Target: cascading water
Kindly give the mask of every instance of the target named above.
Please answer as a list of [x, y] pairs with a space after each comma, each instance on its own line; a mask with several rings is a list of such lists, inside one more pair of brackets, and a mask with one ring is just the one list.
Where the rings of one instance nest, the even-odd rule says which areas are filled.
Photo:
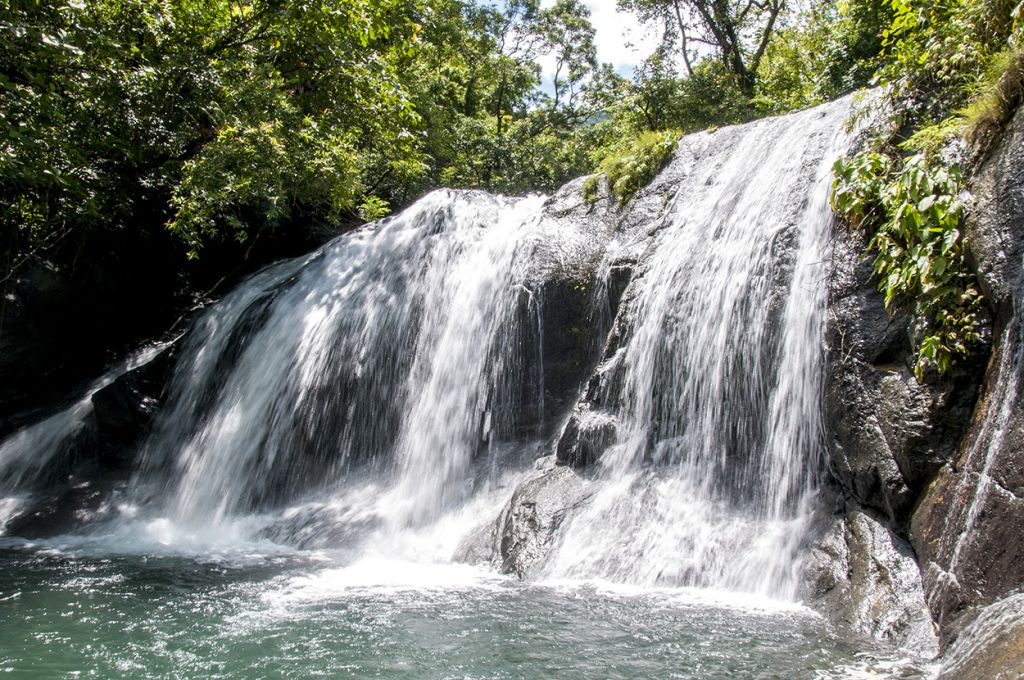
[[[180, 354], [165, 406], [145, 447], [124, 505], [128, 522], [154, 518], [175, 529], [163, 542], [248, 519], [244, 532], [299, 545], [345, 544], [356, 553], [393, 544], [396, 536], [438, 526], [453, 534], [430, 559], [450, 559], [453, 545], [510, 496], [494, 486], [503, 473], [528, 475], [545, 431], [545, 305], [558, 306], [535, 281], [540, 243], [569, 260], [582, 257], [581, 238], [606, 254], [575, 287], [591, 287], [590, 335], [574, 328], [578, 342], [599, 353], [594, 334], [607, 332], [612, 270], [622, 252], [633, 251], [639, 261], [612, 330], [606, 355], [576, 416], [616, 431], [588, 484], [589, 500], [569, 512], [541, 573], [556, 578], [596, 578], [638, 584], [709, 586], [792, 598], [799, 547], [814, 494], [820, 444], [819, 408], [829, 167], [847, 141], [841, 127], [850, 105], [842, 102], [800, 114], [686, 138], [673, 170], [683, 178], [657, 219], [594, 237], [568, 233], [539, 198], [507, 200], [475, 192], [434, 192], [401, 215], [337, 239], [309, 257], [279, 263], [252, 277], [197, 319]], [[585, 351], [571, 363], [585, 369]]]
[[120, 377], [148, 362], [164, 349], [165, 345], [158, 344], [141, 349], [117, 364], [86, 388], [84, 392], [73, 399], [71, 405], [34, 423], [24, 426], [0, 443], [0, 536], [9, 520], [21, 511], [30, 493], [54, 473], [53, 467], [65, 464], [60, 459], [66, 456], [76, 437], [87, 425], [87, 419], [93, 412], [93, 397]]
[[794, 598], [800, 544], [809, 518], [822, 445], [820, 417], [827, 239], [832, 218], [827, 204], [832, 162], [849, 142], [841, 127], [848, 108], [841, 104], [783, 119], [774, 119], [683, 141], [699, 159], [688, 171], [636, 275], [631, 300], [619, 314], [620, 335], [598, 373], [600, 382], [585, 409], [583, 428], [615, 426], [615, 436], [601, 456], [591, 499], [560, 531], [561, 538], [543, 574], [560, 577], [592, 577], [651, 585], [689, 585], [755, 592], [785, 599]]
[[[434, 192], [399, 215], [340, 237], [307, 257], [278, 263], [251, 277], [195, 319], [187, 335], [150, 368], [161, 373], [173, 355], [176, 362], [159, 411], [143, 414], [148, 438], [102, 483], [81, 504], [74, 465], [41, 524], [24, 508], [4, 509], [5, 499], [27, 500], [56, 460], [83, 455], [72, 442], [108, 385], [150, 355], [113, 370], [70, 407], [0, 443], [0, 535], [8, 509], [44, 539], [0, 538], [0, 670], [111, 677], [561, 677], [874, 677], [906, 666], [870, 655], [791, 599], [818, 472], [829, 166], [844, 144], [845, 101], [796, 115], [687, 137], [668, 171], [628, 206], [587, 205], [574, 184], [552, 198], [503, 199], [476, 192]], [[509, 567], [519, 541], [537, 568]], [[537, 578], [521, 583], [489, 569], [496, 564]], [[46, 533], [70, 513], [73, 535]], [[588, 469], [549, 466], [550, 453]], [[661, 585], [733, 590], [732, 594]]]
[[[472, 491], [474, 460], [497, 449], [517, 425], [516, 406], [539, 398], [537, 377], [528, 371], [524, 357], [538, 331], [524, 280], [541, 198], [506, 200], [473, 193], [436, 192], [400, 216], [342, 238], [309, 257], [270, 267], [242, 285], [199, 319], [176, 372], [167, 411], [146, 448], [136, 496], [152, 493], [167, 499], [164, 511], [175, 524], [205, 528], [303, 497], [310, 489], [345, 497], [360, 523], [383, 523], [396, 527], [427, 522]], [[347, 477], [361, 478], [370, 488], [331, 489], [332, 484]]]

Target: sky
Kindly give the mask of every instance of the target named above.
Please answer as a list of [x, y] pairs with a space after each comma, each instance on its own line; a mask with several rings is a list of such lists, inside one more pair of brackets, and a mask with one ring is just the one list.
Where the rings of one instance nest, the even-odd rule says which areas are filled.
[[[581, 0], [591, 10], [591, 20], [596, 32], [595, 40], [599, 62], [611, 62], [619, 74], [627, 76], [631, 75], [635, 66], [654, 51], [658, 44], [660, 37], [657, 27], [653, 26], [645, 28], [632, 13], [617, 12], [615, 0]], [[554, 60], [549, 57], [542, 57], [539, 61], [544, 71], [545, 81], [549, 81], [553, 68]], [[543, 0], [542, 7], [551, 7], [556, 0]]]
[[621, 74], [632, 73], [633, 68], [654, 51], [658, 45], [660, 37], [658, 28], [654, 26], [644, 27], [632, 13], [617, 12], [615, 0], [583, 0], [591, 11], [591, 20], [596, 30], [596, 44], [599, 62], [611, 62]]

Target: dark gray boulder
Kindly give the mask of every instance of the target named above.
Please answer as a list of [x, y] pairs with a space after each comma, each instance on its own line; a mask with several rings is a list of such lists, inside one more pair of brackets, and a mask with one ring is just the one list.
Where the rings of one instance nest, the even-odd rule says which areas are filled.
[[557, 535], [558, 530], [569, 513], [587, 499], [584, 481], [570, 468], [554, 465], [554, 461], [548, 458], [539, 463], [540, 475], [521, 484], [514, 493], [510, 502], [495, 525], [500, 528], [499, 543], [500, 569], [503, 573], [514, 574], [521, 578], [532, 575], [536, 567], [541, 564]]
[[3, 527], [5, 534], [32, 538], [66, 532], [113, 511], [110, 501], [111, 490], [124, 481], [133, 467], [142, 443], [151, 430], [158, 407], [162, 402], [178, 346], [178, 342], [171, 342], [154, 351], [136, 366], [128, 366], [89, 396], [70, 407], [75, 410], [75, 417], [55, 423], [62, 428], [36, 440], [54, 448], [45, 466], [37, 471], [35, 477], [21, 480], [19, 491], [31, 491], [27, 505]]
[[92, 424], [96, 431], [98, 464], [109, 469], [124, 470], [134, 462], [134, 454], [138, 446], [150, 432], [159, 407], [162, 403], [177, 353], [178, 343], [171, 343], [164, 347], [152, 359], [116, 378], [111, 384], [95, 393], [92, 398]]
[[489, 521], [463, 542], [456, 552], [455, 560], [469, 563], [491, 563], [502, 572], [524, 578], [535, 575], [556, 539], [559, 530], [566, 518], [589, 498], [586, 481], [569, 467], [556, 465], [552, 455], [536, 460], [533, 472], [516, 487], [509, 501], [496, 519]]

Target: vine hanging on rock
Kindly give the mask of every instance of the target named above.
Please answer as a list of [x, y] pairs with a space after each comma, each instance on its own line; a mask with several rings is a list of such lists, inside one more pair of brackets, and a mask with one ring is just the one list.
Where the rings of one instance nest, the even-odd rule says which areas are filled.
[[961, 176], [957, 168], [931, 162], [921, 153], [901, 161], [877, 152], [868, 151], [835, 162], [832, 204], [835, 212], [870, 236], [868, 251], [875, 256], [874, 267], [887, 309], [891, 311], [902, 305], [912, 305], [924, 320], [923, 334], [917, 343], [916, 377], [921, 382], [931, 367], [944, 374], [958, 362], [967, 358], [981, 338], [983, 299], [974, 274], [966, 261], [961, 226], [965, 208], [959, 198]]

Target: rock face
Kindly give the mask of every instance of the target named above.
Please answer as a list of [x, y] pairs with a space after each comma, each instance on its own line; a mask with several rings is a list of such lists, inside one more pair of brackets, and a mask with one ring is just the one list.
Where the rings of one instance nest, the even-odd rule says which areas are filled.
[[911, 546], [881, 523], [860, 510], [853, 510], [832, 520], [820, 542], [812, 549], [805, 567], [805, 601], [831, 619], [834, 625], [882, 640], [888, 640], [923, 657], [932, 657], [937, 651], [932, 622], [924, 600], [920, 572]]
[[[988, 614], [990, 607], [1024, 587], [1024, 418], [1019, 389], [1024, 360], [1021, 326], [1024, 306], [1024, 196], [1024, 117], [1019, 114], [999, 147], [974, 181], [976, 202], [970, 213], [966, 235], [982, 287], [992, 307], [995, 342], [988, 366], [968, 366], [948, 380], [920, 386], [913, 377], [909, 352], [912, 320], [905, 315], [887, 316], [877, 293], [871, 289], [869, 265], [856, 257], [861, 247], [854, 239], [838, 239], [830, 288], [832, 316], [830, 371], [825, 403], [829, 433], [833, 439], [830, 467], [847, 505], [847, 531], [861, 509], [882, 519], [899, 537], [909, 538], [921, 569], [924, 597], [936, 624], [942, 649], [949, 647], [942, 677], [996, 677], [1006, 668], [1018, 668], [1024, 655], [1020, 642], [1020, 609], [1003, 609], [998, 617]], [[840, 572], [845, 562], [834, 534], [827, 534], [816, 551], [817, 557], [834, 553], [833, 567]], [[849, 588], [856, 589], [856, 570], [850, 570]], [[841, 586], [839, 596], [825, 595], [840, 600], [848, 596]]]
[[515, 574], [521, 578], [531, 575], [547, 553], [566, 515], [587, 499], [584, 481], [570, 468], [554, 465], [554, 461], [549, 457], [537, 462], [541, 474], [525, 482], [517, 488], [509, 504], [495, 524], [499, 528], [497, 553], [500, 557], [500, 568], [502, 572]]
[[[171, 342], [156, 351], [138, 366], [127, 368], [85, 399], [69, 407], [68, 418], [34, 424], [38, 427], [51, 427], [53, 431], [40, 433], [40, 441], [50, 442], [51, 458], [35, 479], [24, 479], [19, 488], [33, 490], [31, 501], [18, 516], [11, 519], [4, 527], [6, 533], [30, 538], [65, 532], [82, 522], [95, 518], [100, 514], [112, 488], [123, 480], [133, 464], [140, 445], [151, 428], [173, 365], [177, 344]], [[0, 472], [9, 473], [13, 471], [0, 468]]]
[[[971, 413], [980, 379], [968, 372], [957, 383], [920, 386], [912, 375], [911, 316], [889, 317], [872, 277], [871, 263], [861, 255], [865, 246], [855, 234], [836, 232], [829, 281], [830, 316], [825, 403], [832, 490], [824, 495], [836, 498], [837, 516], [823, 519], [804, 574], [806, 599], [840, 626], [877, 638], [911, 645], [924, 653], [934, 650], [934, 634], [925, 603], [918, 567], [907, 538], [915, 501], [941, 466], [951, 459]], [[629, 315], [616, 313], [632, 304], [640, 286], [629, 284], [644, 278], [653, 239], [662, 227], [668, 202], [694, 167], [708, 157], [709, 136], [686, 138], [672, 164], [625, 206], [614, 206], [606, 193], [594, 208], [579, 204], [567, 208], [605, 222], [615, 234], [596, 272], [600, 280], [594, 289], [606, 295], [607, 323], [594, 322], [589, 331], [605, 339], [600, 364], [595, 367], [552, 447], [559, 467], [547, 468], [521, 484], [500, 516], [460, 550], [460, 559], [494, 562], [507, 572], [526, 577], [536, 572], [566, 515], [587, 500], [586, 483], [576, 471], [589, 468], [616, 438], [617, 420], [611, 408], [619, 399], [616, 364], [620, 342], [631, 331]], [[585, 217], [562, 214], [569, 223]]]
[[[541, 267], [544, 290], [585, 289], [586, 297], [570, 294], [565, 297], [574, 304], [545, 304], [559, 315], [571, 314], [572, 325], [561, 330], [551, 328], [544, 313], [545, 374], [570, 376], [562, 385], [575, 385], [558, 404], [560, 417], [550, 439], [553, 455], [538, 459], [535, 472], [519, 485], [500, 514], [464, 541], [454, 555], [455, 560], [472, 563], [490, 563], [504, 572], [524, 578], [535, 574], [567, 515], [587, 501], [586, 480], [575, 470], [593, 463], [615, 435], [615, 419], [596, 405], [598, 391], [609, 389], [603, 382], [605, 362], [598, 366], [598, 360], [612, 356], [624, 328], [617, 312], [633, 289], [629, 285], [653, 237], [661, 227], [660, 218], [691, 164], [698, 161], [710, 140], [702, 138], [681, 149], [684, 157], [669, 165], [625, 207], [618, 205], [602, 181], [599, 198], [591, 204], [582, 200], [582, 179], [564, 186], [550, 201], [545, 212], [552, 224], [577, 230], [589, 240], [579, 244], [591, 266], [566, 265], [561, 253], [551, 259], [558, 267]], [[575, 344], [567, 354], [557, 348], [570, 336]], [[569, 365], [557, 357], [572, 356]]]
[[[541, 422], [544, 436], [550, 436], [560, 427], [562, 415], [575, 400], [582, 385], [592, 370], [601, 349], [598, 339], [603, 336], [602, 327], [610, 322], [606, 292], [598, 286], [598, 270], [606, 245], [615, 228], [610, 201], [602, 200], [589, 204], [584, 201], [581, 189], [582, 179], [561, 188], [546, 204], [541, 228], [553, 238], [539, 237], [532, 252], [529, 288], [539, 303], [541, 371], [544, 383], [543, 411], [526, 421]], [[536, 405], [524, 404], [524, 414], [529, 416]]]
[[509, 502], [495, 519], [486, 523], [459, 547], [455, 555], [455, 560], [470, 563], [489, 563], [502, 572], [524, 578], [535, 576], [557, 537], [558, 531], [569, 514], [586, 502], [590, 497], [586, 480], [570, 467], [557, 465], [553, 456], [546, 456], [536, 461], [533, 473], [517, 486]]
[[824, 406], [828, 432], [831, 439], [830, 467], [845, 497], [854, 504], [879, 514], [906, 537], [910, 515], [917, 499], [939, 469], [951, 459], [969, 421], [979, 387], [979, 373], [970, 367], [947, 381], [922, 385], [915, 380], [910, 339], [912, 317], [904, 312], [890, 317], [873, 279], [870, 259], [861, 256], [865, 246], [856, 234], [837, 234], [833, 250], [833, 268], [830, 282], [829, 359]]
[[638, 286], [629, 284], [642, 277], [651, 253], [653, 240], [662, 228], [669, 203], [694, 166], [705, 158], [716, 141], [709, 135], [690, 136], [678, 149], [674, 160], [626, 205], [619, 205], [602, 181], [600, 198], [595, 204], [614, 235], [595, 274], [594, 292], [598, 297], [594, 304], [595, 310], [605, 316], [597, 316], [589, 331], [599, 342], [594, 348], [601, 363], [592, 365], [593, 371], [558, 437], [555, 450], [558, 463], [579, 468], [592, 464], [608, 444], [614, 440], [617, 424], [615, 418], [604, 406], [617, 402], [620, 387], [616, 381], [615, 360], [620, 341], [629, 331], [630, 321], [618, 313], [637, 294]]
[[95, 233], [69, 252], [57, 251], [52, 260], [30, 258], [9, 271], [0, 265], [3, 298], [0, 302], [0, 437], [49, 408], [102, 372], [112, 357], [126, 354], [134, 347], [165, 332], [191, 301], [175, 268], [179, 249], [168, 234], [146, 236], [129, 229], [106, 235]]
[[[997, 149], [977, 177], [973, 188], [977, 197], [966, 236], [978, 269], [981, 284], [995, 311], [996, 345], [985, 376], [986, 384], [967, 436], [953, 461], [943, 468], [917, 507], [912, 522], [913, 543], [923, 567], [925, 589], [931, 610], [941, 629], [943, 644], [948, 644], [978, 616], [980, 609], [1024, 587], [1024, 405], [1021, 401], [1021, 374], [1024, 369], [1024, 313], [1024, 272], [1021, 261], [1024, 248], [1024, 115], [1018, 114]], [[1017, 645], [1017, 660], [1024, 658], [1024, 649]]]
[[1024, 676], [1024, 594], [1017, 594], [1001, 600], [983, 609], [973, 622], [964, 628], [945, 656], [937, 680], [1014, 680]]

